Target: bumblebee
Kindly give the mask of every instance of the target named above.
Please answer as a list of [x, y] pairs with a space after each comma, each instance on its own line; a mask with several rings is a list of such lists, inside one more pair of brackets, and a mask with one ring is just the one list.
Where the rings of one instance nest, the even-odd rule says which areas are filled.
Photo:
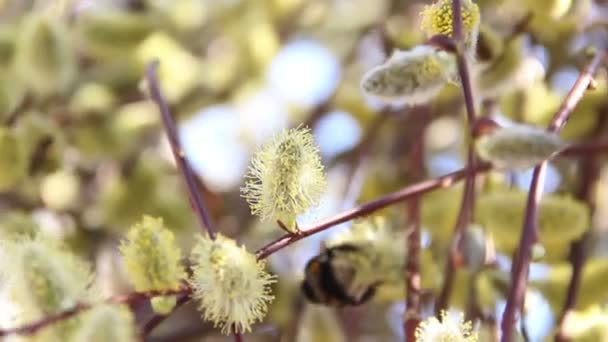
[[332, 306], [360, 305], [374, 298], [381, 300], [391, 300], [402, 297], [405, 286], [403, 282], [403, 272], [405, 265], [405, 246], [406, 236], [404, 231], [395, 231], [384, 217], [375, 217], [355, 222], [351, 228], [336, 234], [324, 242], [325, 247], [320, 254], [309, 260], [305, 268], [305, 276], [301, 286], [303, 294], [312, 302]]
[[369, 264], [369, 260], [364, 249], [357, 245], [345, 243], [326, 249], [308, 262], [305, 268], [305, 278], [300, 286], [306, 298], [315, 303], [333, 306], [359, 305], [365, 303], [373, 297], [380, 282], [361, 282], [358, 275], [362, 271], [361, 267], [368, 268], [364, 266]]

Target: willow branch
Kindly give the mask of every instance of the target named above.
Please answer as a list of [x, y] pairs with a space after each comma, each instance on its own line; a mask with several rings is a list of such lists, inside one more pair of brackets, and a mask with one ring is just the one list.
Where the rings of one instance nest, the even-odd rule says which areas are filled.
[[[501, 342], [509, 342], [513, 340], [513, 333], [517, 314], [521, 311], [525, 296], [532, 246], [538, 241], [538, 206], [541, 200], [547, 163], [545, 161], [534, 169], [527, 202], [519, 248], [514, 258], [511, 284], [501, 324], [502, 334]], [[605, 52], [600, 50], [579, 76], [547, 128], [548, 132], [558, 132], [565, 124], [576, 105], [581, 99], [592, 81], [592, 76], [602, 62]]]
[[171, 148], [173, 155], [187, 187], [189, 198], [192, 206], [198, 218], [202, 229], [206, 230], [211, 238], [215, 238], [215, 230], [212, 225], [210, 218], [203, 199], [198, 189], [195, 175], [186, 157], [180, 142], [175, 122], [171, 113], [167, 102], [162, 92], [158, 78], [157, 72], [159, 61], [155, 60], [147, 65], [146, 72], [146, 76], [151, 98], [156, 104], [160, 112], [162, 120]]

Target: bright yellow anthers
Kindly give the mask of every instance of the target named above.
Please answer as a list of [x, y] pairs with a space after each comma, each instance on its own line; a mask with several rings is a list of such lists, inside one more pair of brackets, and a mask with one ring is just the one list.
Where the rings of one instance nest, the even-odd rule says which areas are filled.
[[[78, 303], [94, 300], [96, 294], [91, 290], [92, 278], [90, 266], [64, 248], [58, 242], [38, 237], [34, 239], [19, 239], [3, 241], [0, 245], [0, 291], [7, 294], [11, 305], [6, 306], [3, 310], [8, 310], [9, 315], [13, 315], [15, 324], [25, 324], [72, 308]], [[49, 330], [48, 334], [61, 338], [67, 336], [69, 327], [69, 321], [64, 324], [60, 324]]]
[[491, 162], [496, 168], [513, 170], [514, 169], [525, 169], [539, 164], [555, 156], [559, 151], [563, 149], [566, 145], [557, 134], [532, 126], [517, 124], [511, 126], [499, 128], [487, 135], [482, 136], [476, 143], [476, 149], [480, 157]]
[[[120, 248], [131, 281], [137, 291], [166, 290], [175, 290], [179, 288], [180, 282], [185, 276], [185, 271], [180, 262], [181, 258], [181, 252], [175, 242], [173, 233], [164, 227], [162, 219], [144, 216], [142, 222], [133, 226], [127, 234], [127, 239], [122, 241]], [[167, 304], [174, 301], [173, 297], [166, 299], [156, 299], [151, 302], [156, 312], [167, 313], [173, 306]]]
[[446, 52], [438, 50], [430, 46], [422, 45], [407, 51], [395, 51], [389, 59], [383, 64], [375, 67], [368, 71], [362, 78], [360, 86], [363, 93], [371, 97], [389, 104], [400, 105], [406, 104], [411, 105], [421, 104], [429, 101], [439, 94], [439, 93], [450, 79], [455, 69], [455, 62], [453, 56]]
[[473, 329], [471, 321], [464, 322], [464, 314], [449, 314], [442, 310], [439, 320], [435, 317], [431, 317], [421, 323], [415, 333], [417, 342], [442, 342], [446, 341], [453, 342], [475, 342], [479, 341], [477, 333]]
[[194, 296], [198, 301], [204, 319], [212, 321], [215, 326], [220, 326], [223, 333], [228, 334], [233, 329], [239, 332], [250, 331], [252, 324], [263, 319], [268, 309], [268, 305], [274, 298], [271, 293], [270, 285], [276, 281], [274, 277], [265, 271], [265, 261], [259, 261], [243, 247], [237, 246], [235, 241], [218, 234], [215, 240], [204, 237], [200, 238], [192, 252], [191, 258], [193, 274], [189, 281], [194, 292]]
[[245, 177], [245, 185], [241, 190], [241, 194], [249, 203], [252, 213], [260, 216], [262, 220], [273, 219], [283, 221], [290, 230], [296, 230], [296, 216], [303, 213], [308, 209], [317, 204], [326, 187], [325, 177], [318, 148], [309, 129], [305, 128], [296, 128], [283, 131], [266, 144], [254, 155], [248, 172]]
[[[453, 27], [452, 0], [439, 0], [433, 4], [425, 6], [421, 14], [422, 19], [421, 24], [421, 28], [430, 36], [437, 34], [442, 34], [453, 37]], [[480, 21], [480, 12], [478, 6], [471, 0], [462, 0], [461, 12], [462, 14], [462, 25], [465, 47], [468, 53], [474, 54], [478, 37]]]
[[104, 305], [96, 306], [79, 317], [83, 318], [69, 341], [73, 342], [104, 342], [108, 341], [115, 342], [131, 342], [137, 340], [137, 336], [133, 314], [126, 305]]

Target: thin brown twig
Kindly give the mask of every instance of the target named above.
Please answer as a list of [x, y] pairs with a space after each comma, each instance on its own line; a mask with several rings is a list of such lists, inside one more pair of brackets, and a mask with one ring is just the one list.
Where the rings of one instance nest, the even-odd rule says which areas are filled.
[[[545, 161], [534, 169], [530, 187], [519, 248], [514, 257], [511, 284], [501, 324], [502, 332], [501, 342], [512, 342], [516, 318], [523, 306], [531, 257], [531, 249], [538, 239], [538, 206], [541, 200], [547, 163]], [[593, 76], [604, 58], [605, 51], [598, 52], [587, 66], [581, 73], [547, 128], [548, 132], [558, 132], [565, 124], [576, 105], [581, 100], [591, 81]]]
[[157, 72], [159, 61], [155, 60], [148, 64], [146, 70], [146, 77], [151, 97], [158, 107], [167, 136], [176, 162], [186, 184], [191, 204], [198, 218], [202, 229], [207, 231], [211, 238], [215, 238], [215, 230], [211, 223], [210, 218], [203, 199], [198, 189], [195, 175], [186, 157], [178, 136], [177, 129], [172, 115], [167, 102], [161, 90]]

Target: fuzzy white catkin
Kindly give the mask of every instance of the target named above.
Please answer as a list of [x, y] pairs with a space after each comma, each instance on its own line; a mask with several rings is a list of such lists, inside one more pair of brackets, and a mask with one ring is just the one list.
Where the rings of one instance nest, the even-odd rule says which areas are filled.
[[449, 80], [455, 69], [455, 61], [453, 56], [448, 53], [426, 45], [422, 45], [405, 51], [396, 50], [386, 62], [373, 68], [363, 75], [360, 86], [363, 93], [368, 96], [393, 105], [413, 105], [425, 103], [436, 97]]
[[566, 145], [557, 134], [548, 132], [542, 129], [531, 126], [517, 124], [507, 127], [499, 128], [493, 132], [480, 138], [476, 143], [476, 149], [480, 157], [492, 163], [496, 168], [506, 170], [513, 170], [529, 168], [549, 159], [563, 149]]
[[193, 296], [199, 303], [199, 307], [204, 319], [212, 321], [216, 327], [221, 327], [223, 333], [228, 334], [232, 331], [241, 332], [250, 331], [252, 324], [263, 319], [270, 303], [274, 299], [270, 286], [276, 281], [275, 277], [266, 272], [264, 261], [257, 260], [255, 255], [249, 252], [243, 247], [237, 245], [235, 241], [218, 234], [214, 240], [206, 237], [199, 239], [193, 250], [190, 258], [192, 263], [192, 275], [189, 282], [193, 290]]

